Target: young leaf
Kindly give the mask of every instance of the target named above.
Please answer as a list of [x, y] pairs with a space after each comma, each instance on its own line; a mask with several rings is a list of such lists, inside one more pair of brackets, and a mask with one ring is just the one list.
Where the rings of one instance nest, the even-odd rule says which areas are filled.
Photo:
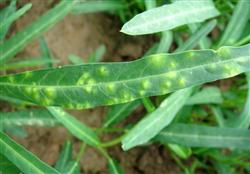
[[4, 42], [4, 43], [0, 45], [0, 64], [6, 61], [14, 56], [31, 41], [35, 38], [40, 35], [51, 27], [57, 22], [70, 12], [75, 3], [75, 1], [62, 0], [58, 5], [48, 12], [39, 18], [39, 19], [23, 29], [23, 30], [19, 32], [8, 40]]
[[187, 105], [206, 104], [221, 104], [223, 101], [222, 95], [220, 89], [216, 87], [207, 87], [190, 97], [186, 104]]
[[49, 166], [40, 160], [30, 152], [20, 145], [16, 143], [9, 137], [7, 135], [0, 131], [0, 153], [2, 154], [17, 166], [20, 170], [26, 174], [59, 174], [59, 172]]
[[77, 14], [82, 13], [93, 13], [106, 11], [110, 12], [111, 11], [116, 11], [124, 9], [126, 7], [124, 3], [122, 1], [112, 0], [92, 0], [90, 1], [84, 1], [77, 4], [72, 10], [72, 12]]
[[173, 124], [163, 130], [160, 134], [155, 137], [155, 140], [159, 141], [163, 143], [174, 143], [190, 147], [202, 147], [227, 148], [250, 149], [250, 130], [239, 129], [227, 128], [221, 128], [215, 127], [203, 126], [188, 124]]
[[156, 110], [144, 118], [132, 128], [122, 141], [122, 147], [125, 151], [135, 146], [140, 145], [146, 143], [160, 132], [162, 129], [170, 124], [176, 115], [178, 111], [182, 108], [191, 94], [192, 90], [192, 88], [188, 88], [176, 92], [171, 95], [170, 97], [166, 98]]
[[105, 55], [106, 49], [105, 45], [100, 45], [88, 58], [88, 62], [91, 63], [97, 62], [101, 61], [101, 58], [102, 60], [104, 53]]
[[64, 174], [80, 174], [80, 167], [78, 163], [75, 161], [73, 160], [69, 162], [65, 167], [65, 170], [61, 173]]
[[0, 113], [0, 125], [12, 127], [15, 126], [43, 126], [41, 127], [50, 126], [54, 126], [60, 123], [46, 110], [38, 109], [40, 110], [28, 110], [13, 112], [8, 112]]
[[137, 15], [129, 21], [122, 27], [121, 32], [132, 35], [138, 35], [147, 34], [169, 30], [182, 25], [198, 22], [201, 22], [205, 20], [219, 15], [219, 13], [214, 6], [213, 2], [209, 0], [195, 1], [190, 1], [184, 0], [186, 1], [176, 1], [170, 5], [166, 5], [156, 8], [154, 8]]
[[110, 158], [108, 160], [108, 164], [109, 174], [124, 174], [124, 172], [121, 167], [117, 161]]
[[45, 62], [48, 62], [47, 65], [44, 66], [47, 68], [53, 67], [53, 57], [49, 49], [45, 39], [44, 37], [41, 37], [39, 40], [40, 47], [42, 55], [43, 58]]
[[76, 137], [85, 142], [85, 143], [96, 147], [100, 145], [100, 141], [97, 135], [88, 127], [63, 110], [63, 109], [55, 107], [48, 107], [48, 109], [55, 118], [65, 126], [68, 130], [70, 132]]
[[128, 103], [115, 105], [110, 107], [108, 110], [108, 111], [103, 124], [103, 127], [110, 127], [126, 118], [129, 115], [141, 104], [141, 102], [140, 100], [136, 100]]
[[146, 57], [132, 62], [110, 63], [100, 63], [69, 66], [35, 71], [31, 71], [12, 75], [0, 76], [0, 96], [11, 97], [35, 103], [44, 106], [62, 106], [68, 108], [89, 108], [102, 105], [108, 105], [124, 103], [140, 98], [166, 94], [184, 88], [234, 76], [250, 70], [250, 44], [239, 47], [222, 47], [217, 51], [212, 50], [192, 51], [170, 54], [159, 54]]

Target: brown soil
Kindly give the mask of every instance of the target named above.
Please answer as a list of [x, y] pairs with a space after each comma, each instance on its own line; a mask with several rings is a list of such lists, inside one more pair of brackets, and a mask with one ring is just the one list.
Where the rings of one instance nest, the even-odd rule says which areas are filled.
[[[50, 49], [55, 57], [59, 59], [64, 64], [69, 63], [67, 59], [69, 54], [74, 54], [86, 59], [90, 53], [96, 49], [100, 44], [104, 44], [108, 48], [103, 61], [117, 61], [132, 60], [140, 57], [152, 44], [154, 40], [151, 36], [143, 37], [130, 37], [119, 32], [120, 26], [119, 20], [116, 17], [105, 14], [97, 14], [75, 15], [70, 14], [62, 21], [50, 30], [44, 35]], [[119, 144], [113, 148], [109, 149], [110, 154], [119, 161], [124, 169], [126, 174], [176, 174], [181, 172], [175, 164], [169, 153], [163, 148], [156, 145], [145, 147], [136, 148], [127, 152], [122, 151]], [[66, 130], [62, 127], [52, 128], [39, 128], [29, 127], [27, 130], [29, 134], [27, 138], [23, 139], [15, 137], [16, 140], [34, 153], [42, 160], [51, 165], [55, 164], [64, 141], [69, 138], [74, 142], [74, 147], [75, 153], [79, 150], [80, 142], [76, 139], [72, 138]], [[95, 149], [88, 147], [81, 159], [81, 172], [88, 174], [107, 173], [106, 161]], [[13, 33], [20, 30], [50, 8], [54, 4], [54, 0], [32, 0], [33, 7], [27, 14], [17, 21], [11, 31]], [[72, 111], [70, 112], [81, 121], [91, 126], [96, 127], [100, 126], [105, 113], [104, 107], [90, 110]], [[33, 57], [37, 57], [40, 53], [38, 41], [34, 41], [23, 50], [16, 58]], [[143, 115], [142, 109], [132, 115], [137, 118]], [[31, 1], [25, 0], [21, 0], [17, 3], [21, 5]], [[112, 135], [103, 137], [107, 139], [115, 138]]]

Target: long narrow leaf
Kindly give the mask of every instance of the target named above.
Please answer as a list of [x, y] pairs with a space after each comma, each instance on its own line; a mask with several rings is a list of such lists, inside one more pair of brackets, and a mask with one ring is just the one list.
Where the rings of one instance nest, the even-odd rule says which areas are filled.
[[163, 6], [156, 8], [151, 9], [147, 11], [137, 15], [128, 22], [122, 27], [121, 32], [132, 35], [136, 35], [147, 34], [169, 30], [182, 25], [198, 22], [201, 22], [207, 19], [217, 16], [219, 13], [214, 6], [212, 1], [208, 0], [196, 1], [191, 1], [186, 0], [182, 1], [177, 1], [172, 4]]
[[157, 109], [153, 112], [144, 118], [130, 131], [129, 132], [125, 137], [122, 142], [122, 149], [127, 150], [135, 146], [143, 144], [147, 142], [152, 138], [158, 134], [162, 129], [170, 124], [176, 115], [179, 110], [183, 107], [185, 103], [187, 98], [191, 95], [192, 89], [193, 88], [187, 88], [189, 89], [184, 89], [176, 92], [162, 102], [158, 109]]
[[20, 145], [16, 143], [9, 137], [7, 135], [0, 131], [0, 153], [2, 154], [18, 167], [20, 170], [26, 174], [60, 174], [56, 170], [52, 168], [40, 160], [30, 152]]
[[227, 128], [219, 128], [215, 127], [203, 126], [184, 124], [173, 124], [162, 131], [162, 132], [154, 139], [163, 143], [174, 143], [190, 147], [204, 147], [227, 148], [250, 149], [250, 130], [239, 129]]
[[88, 127], [63, 110], [64, 109], [53, 107], [48, 107], [48, 109], [55, 118], [60, 122], [76, 137], [85, 142], [85, 143], [96, 147], [100, 145], [100, 141], [97, 135]]
[[0, 46], [0, 64], [6, 61], [14, 56], [31, 41], [42, 33], [46, 31], [51, 27], [57, 22], [70, 12], [75, 3], [75, 1], [62, 0], [57, 6], [42, 16], [36, 21], [34, 22], [30, 25], [26, 27], [21, 31], [2, 44]]
[[124, 172], [121, 167], [117, 161], [110, 158], [108, 160], [108, 164], [109, 174], [124, 174]]
[[[212, 50], [190, 51], [180, 53], [152, 55], [142, 59], [130, 62], [112, 63], [100, 63], [61, 67], [44, 70], [30, 71], [18, 74], [3, 76], [0, 77], [0, 95], [8, 97], [12, 97], [45, 106], [62, 106], [68, 108], [89, 108], [102, 105], [109, 105], [123, 103], [149, 96], [162, 95], [184, 88], [234, 76], [244, 72], [250, 71], [250, 45], [246, 45], [241, 47], [222, 47], [217, 51]], [[132, 69], [137, 71], [130, 71]]]

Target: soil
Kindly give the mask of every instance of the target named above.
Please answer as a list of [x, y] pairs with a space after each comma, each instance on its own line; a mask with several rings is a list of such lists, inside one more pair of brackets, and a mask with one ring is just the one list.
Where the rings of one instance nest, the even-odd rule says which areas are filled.
[[[69, 63], [67, 58], [69, 54], [74, 54], [80, 56], [84, 60], [101, 44], [105, 44], [107, 50], [103, 61], [125, 61], [139, 58], [152, 44], [156, 40], [152, 36], [142, 37], [133, 37], [125, 35], [119, 32], [121, 25], [117, 17], [101, 13], [96, 14], [68, 15], [64, 19], [43, 35], [54, 56], [60, 60], [62, 65]], [[180, 170], [171, 157], [168, 151], [159, 145], [152, 145], [145, 147], [135, 148], [126, 152], [121, 151], [120, 144], [109, 149], [110, 155], [120, 162], [126, 174], [179, 174]], [[74, 150], [77, 154], [81, 142], [70, 135], [67, 130], [61, 127], [51, 128], [41, 128], [27, 127], [28, 137], [24, 139], [23, 138], [13, 137], [19, 142], [35, 154], [42, 160], [53, 166], [59, 155], [60, 150], [65, 140], [70, 138], [74, 143]], [[29, 12], [17, 21], [11, 29], [9, 36], [20, 30], [54, 5], [56, 1], [50, 0], [43, 1], [41, 0], [19, 0], [18, 5], [20, 6], [30, 1], [34, 5]], [[106, 161], [95, 149], [88, 147], [85, 152], [80, 161], [82, 173], [89, 174], [107, 174], [107, 165]], [[96, 127], [100, 126], [105, 115], [105, 108], [96, 108], [96, 109], [73, 111], [69, 111], [79, 120], [90, 126]], [[40, 53], [38, 41], [36, 40], [26, 47], [17, 57], [17, 59], [27, 57], [39, 57]], [[140, 108], [124, 123], [133, 121], [143, 115], [144, 110]], [[115, 137], [114, 135], [106, 135], [103, 139], [111, 139]]]

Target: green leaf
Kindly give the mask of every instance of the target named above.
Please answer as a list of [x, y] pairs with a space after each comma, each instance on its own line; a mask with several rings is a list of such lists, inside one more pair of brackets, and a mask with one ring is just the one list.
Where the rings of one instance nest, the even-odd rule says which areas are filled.
[[0, 154], [0, 173], [3, 174], [19, 174], [21, 173], [19, 169], [10, 161], [4, 156]]
[[42, 16], [37, 20], [26, 27], [21, 31], [16, 34], [2, 44], [0, 46], [0, 64], [6, 61], [14, 56], [36, 37], [40, 35], [51, 27], [57, 22], [70, 12], [75, 3], [75, 1], [62, 0], [58, 5], [48, 12]]
[[250, 44], [239, 47], [222, 47], [217, 51], [212, 50], [192, 51], [188, 51], [180, 53], [168, 54], [159, 54], [150, 56], [131, 62], [103, 63], [99, 63], [70, 66], [34, 71], [29, 71], [22, 73], [12, 75], [0, 76], [0, 95], [19, 99], [35, 103], [44, 106], [62, 106], [68, 108], [90, 108], [102, 105], [109, 105], [129, 102], [139, 98], [166, 94], [180, 89], [218, 80], [235, 76], [239, 74], [250, 70]]
[[45, 63], [45, 67], [48, 68], [53, 67], [53, 61], [54, 63], [53, 57], [49, 49], [45, 39], [46, 38], [42, 37], [39, 39], [39, 43], [42, 54], [42, 56], [45, 62], [49, 62], [46, 64]]
[[173, 152], [180, 157], [180, 158], [185, 159], [189, 158], [192, 154], [192, 152], [191, 148], [184, 147], [174, 144], [167, 144], [166, 146]]
[[0, 23], [0, 31], [2, 31], [9, 27], [12, 23], [28, 11], [32, 6], [32, 5], [33, 4], [29, 3], [27, 4], [20, 9], [9, 16], [7, 17], [9, 18], [4, 19], [3, 22]]
[[90, 0], [92, 1], [87, 1], [79, 2], [72, 10], [72, 12], [77, 14], [82, 13], [93, 13], [106, 11], [110, 12], [111, 11], [116, 11], [124, 9], [126, 7], [124, 3], [122, 1], [112, 0]]
[[189, 98], [189, 99], [186, 104], [186, 105], [190, 105], [205, 104], [221, 104], [223, 101], [222, 95], [220, 89], [217, 87], [206, 87]]
[[250, 2], [245, 0], [239, 0], [237, 5], [235, 9], [232, 17], [219, 43], [219, 46], [224, 45], [231, 45], [235, 43], [241, 36], [249, 18], [250, 4]]
[[70, 161], [65, 167], [66, 167], [64, 171], [63, 170], [62, 174], [80, 174], [80, 167], [77, 162], [73, 160], [74, 161]]
[[169, 5], [165, 5], [157, 8], [154, 8], [137, 15], [129, 21], [122, 27], [121, 32], [132, 35], [138, 35], [154, 33], [172, 29], [182, 25], [198, 22], [201, 22], [205, 20], [219, 15], [219, 13], [214, 6], [213, 2], [209, 0], [197, 1], [190, 1], [184, 0], [186, 1], [177, 1]]
[[160, 134], [155, 137], [155, 140], [159, 141], [162, 143], [173, 143], [185, 146], [192, 147], [206, 147], [213, 148], [211, 147], [218, 148], [231, 148], [246, 149], [250, 149], [250, 130], [239, 129], [227, 128], [221, 128], [215, 127], [203, 126], [188, 124], [173, 124], [163, 130]]
[[108, 164], [109, 174], [124, 174], [124, 172], [121, 167], [117, 161], [110, 158], [108, 160]]
[[82, 64], [85, 62], [82, 60], [83, 59], [73, 54], [70, 54], [68, 57], [69, 60], [72, 64], [77, 65]]
[[72, 143], [69, 141], [65, 141], [65, 143], [64, 144], [58, 160], [56, 163], [55, 168], [56, 169], [61, 172], [64, 170], [62, 169], [66, 167], [65, 166], [72, 158]]
[[20, 145], [16, 143], [9, 137], [7, 135], [0, 131], [0, 149], [1, 149], [0, 153], [1, 153], [13, 163], [23, 172], [26, 174], [60, 174], [56, 170], [52, 168], [40, 160], [30, 152]]
[[131, 129], [122, 141], [122, 146], [123, 150], [127, 150], [138, 145], [142, 145], [142, 144], [146, 143], [160, 132], [162, 129], [170, 124], [176, 115], [178, 111], [182, 108], [191, 94], [192, 90], [192, 88], [188, 88], [186, 89], [180, 90], [174, 93], [169, 97], [165, 99], [157, 109], [153, 112], [145, 117]]
[[21, 138], [25, 138], [29, 135], [28, 134], [25, 129], [19, 126], [13, 126], [15, 127], [7, 125], [2, 125], [4, 129], [3, 128], [4, 132], [5, 132], [12, 135], [17, 136]]
[[141, 103], [141, 101], [140, 100], [136, 100], [128, 103], [115, 105], [108, 108], [108, 111], [103, 124], [103, 127], [110, 127], [114, 125], [123, 120], [135, 110]]
[[[6, 21], [10, 16], [14, 14], [16, 10], [16, 0], [12, 0], [9, 6], [4, 8], [5, 9], [1, 9], [0, 11], [0, 15], [1, 23], [5, 23], [5, 19]], [[10, 23], [7, 27], [6, 25], [4, 29], [3, 27], [0, 31], [0, 41], [3, 40], [11, 24]]]
[[88, 58], [88, 62], [91, 63], [97, 62], [101, 61], [101, 60], [103, 57], [106, 51], [106, 49], [105, 45], [100, 45]]
[[30, 58], [18, 61], [13, 62], [15, 61], [8, 62], [8, 64], [6, 64], [0, 65], [0, 69], [3, 70], [11, 70], [19, 68], [24, 68], [38, 66], [49, 64], [55, 63], [59, 62], [56, 60], [52, 60], [44, 57], [38, 58]]
[[48, 126], [54, 126], [60, 123], [46, 110], [40, 109], [38, 110], [28, 110], [13, 112], [8, 112], [0, 113], [0, 125], [12, 127], [17, 126], [39, 126], [43, 127]]
[[85, 143], [96, 147], [100, 145], [100, 141], [97, 135], [88, 127], [63, 110], [63, 109], [55, 107], [48, 107], [48, 109], [55, 118], [67, 128], [69, 132], [70, 132], [76, 137], [85, 142]]

